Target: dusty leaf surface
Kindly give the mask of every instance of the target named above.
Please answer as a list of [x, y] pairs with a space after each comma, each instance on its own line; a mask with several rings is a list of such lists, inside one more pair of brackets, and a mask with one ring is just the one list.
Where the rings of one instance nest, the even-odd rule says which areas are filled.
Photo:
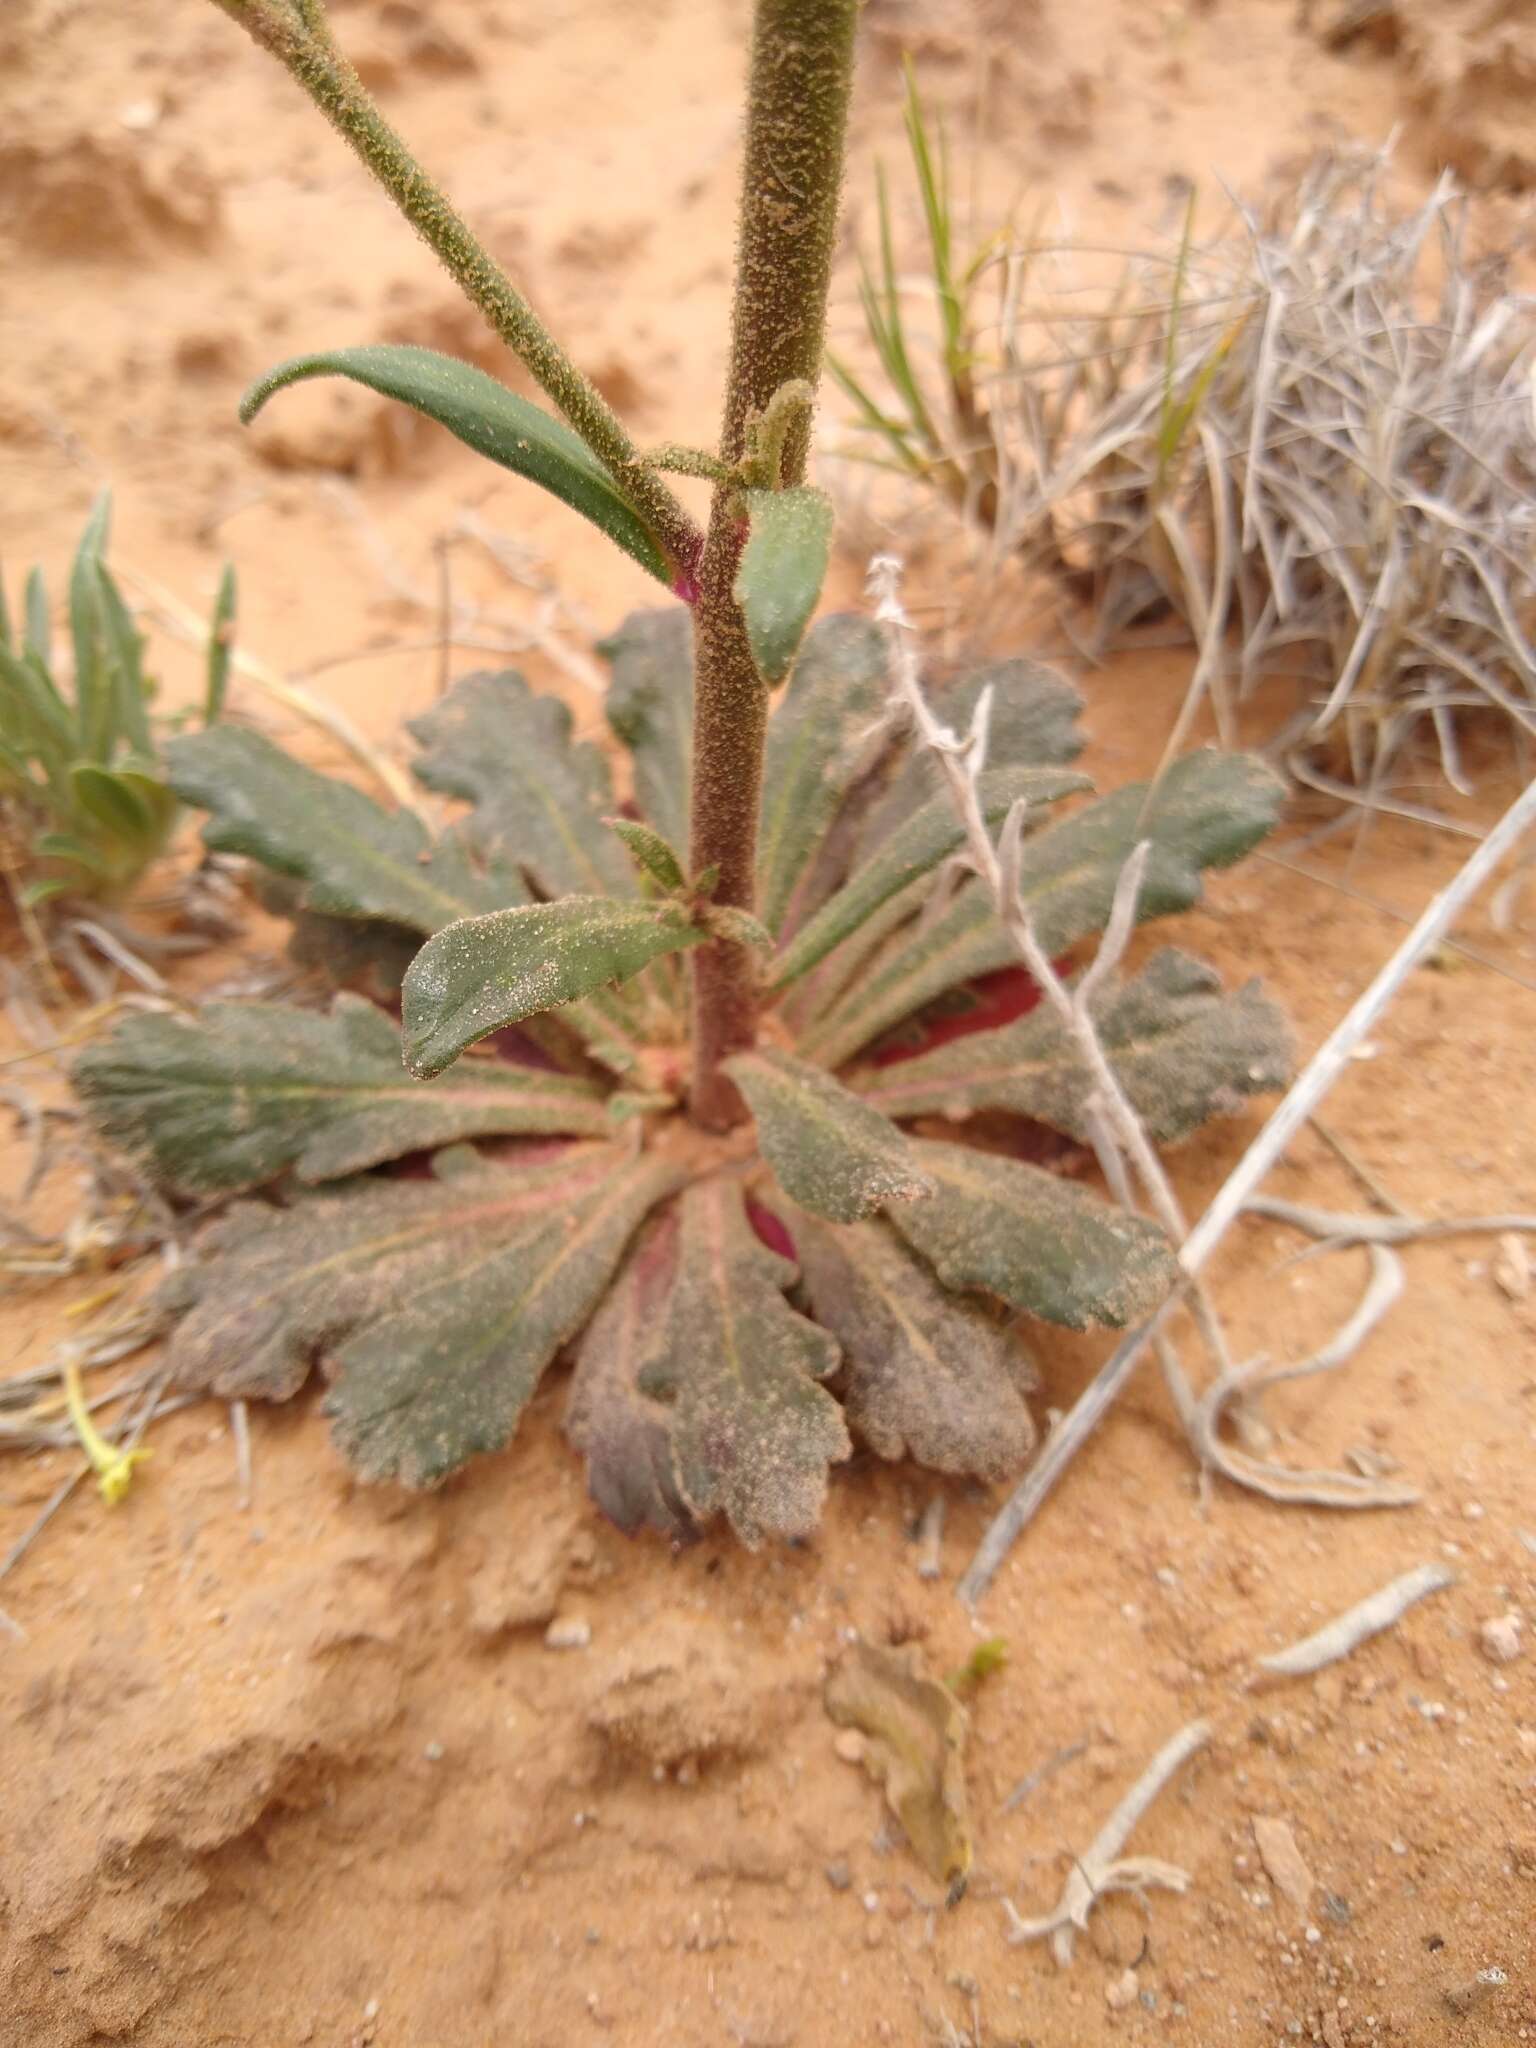
[[677, 1541], [693, 1533], [695, 1525], [674, 1476], [667, 1408], [640, 1389], [639, 1374], [666, 1307], [677, 1266], [677, 1218], [668, 1210], [647, 1224], [577, 1346], [565, 1417], [566, 1434], [586, 1459], [590, 1494], [600, 1509], [626, 1534], [646, 1525]]
[[638, 1380], [641, 1393], [667, 1410], [676, 1486], [692, 1514], [701, 1520], [723, 1512], [744, 1544], [808, 1535], [820, 1519], [830, 1465], [850, 1455], [851, 1444], [838, 1405], [819, 1383], [836, 1368], [836, 1339], [794, 1310], [784, 1296], [796, 1268], [758, 1240], [748, 1221], [739, 1184], [717, 1177], [689, 1188], [679, 1201], [677, 1265], [661, 1331], [648, 1349]]
[[574, 741], [571, 711], [558, 697], [534, 690], [516, 670], [502, 670], [465, 676], [428, 712], [407, 727], [420, 746], [411, 771], [428, 789], [462, 799], [473, 806], [464, 828], [475, 847], [529, 873], [544, 897], [580, 893], [625, 897], [636, 893], [632, 864], [601, 821], [615, 806], [607, 763], [595, 744]]
[[1156, 1308], [1172, 1287], [1177, 1269], [1172, 1249], [1156, 1226], [1039, 1167], [941, 1141], [914, 1140], [917, 1161], [937, 1186], [930, 1200], [894, 1206], [889, 1213], [894, 1225], [951, 1290], [981, 1289], [1042, 1319], [1080, 1330], [1095, 1326], [1121, 1327]]
[[866, 1738], [865, 1767], [879, 1784], [922, 1866], [954, 1902], [964, 1890], [974, 1855], [964, 1768], [968, 1720], [963, 1706], [945, 1685], [923, 1672], [915, 1645], [891, 1650], [861, 1641], [852, 1645], [827, 1681], [824, 1698], [829, 1717], [839, 1726], [857, 1728]]
[[190, 1016], [149, 1013], [130, 1016], [77, 1061], [74, 1081], [98, 1132], [149, 1164], [158, 1185], [181, 1194], [231, 1193], [262, 1186], [292, 1169], [301, 1181], [318, 1184], [394, 1159], [474, 1136], [533, 1134], [605, 1135], [609, 1125], [601, 1091], [591, 1082], [496, 1061], [476, 1061], [432, 1083], [414, 1082], [401, 1069], [398, 1028], [367, 1000], [342, 995], [328, 1014], [271, 1004], [211, 1003]]
[[803, 1208], [835, 1222], [852, 1222], [888, 1204], [921, 1200], [933, 1190], [917, 1163], [909, 1140], [894, 1124], [825, 1072], [779, 1049], [765, 1048], [727, 1060], [725, 1068], [740, 1089], [754, 1115], [761, 1152], [783, 1189]]
[[708, 935], [676, 907], [569, 895], [555, 901], [462, 920], [431, 938], [414, 959], [401, 988], [405, 1059], [412, 1073], [426, 1078], [440, 1072], [473, 1043], [506, 1026], [605, 990], [612, 983], [626, 981], [657, 958], [701, 943]]
[[[1139, 921], [1183, 911], [1200, 899], [1202, 870], [1234, 863], [1274, 826], [1283, 798], [1283, 784], [1255, 758], [1205, 751], [1175, 761], [1151, 802], [1148, 784], [1129, 785], [1031, 838], [1023, 849], [1019, 892], [1041, 944], [1052, 957], [1104, 926], [1119, 874], [1139, 840], [1152, 845], [1138, 907]], [[898, 931], [806, 1036], [801, 1049], [828, 1066], [838, 1066], [880, 1034], [957, 985], [1015, 962], [1014, 948], [985, 891], [974, 882], [960, 891], [950, 909], [924, 929]]]
[[677, 1169], [600, 1145], [585, 1145], [528, 1167], [491, 1164], [462, 1146], [439, 1155], [437, 1177], [428, 1182], [360, 1180], [278, 1212], [243, 1204], [215, 1227], [181, 1286], [191, 1305], [171, 1344], [177, 1380], [234, 1397], [286, 1398], [319, 1362], [334, 1381], [326, 1402], [340, 1449], [365, 1476], [430, 1485], [473, 1456], [506, 1444], [544, 1369], [587, 1320], [644, 1215], [677, 1186]]
[[434, 845], [420, 820], [410, 810], [387, 810], [362, 791], [307, 767], [250, 728], [220, 725], [173, 740], [166, 749], [168, 777], [179, 798], [211, 813], [203, 828], [204, 843], [214, 850], [244, 854], [275, 872], [305, 882], [303, 909], [345, 919], [379, 920], [429, 934], [458, 918], [526, 901], [527, 892], [511, 871], [483, 872], [460, 839], [450, 832]]
[[[915, 813], [904, 819], [834, 895], [802, 926], [774, 964], [773, 985], [781, 988], [801, 977], [897, 898], [910, 911], [909, 894], [964, 845], [965, 831], [946, 792], [931, 796]], [[1062, 768], [1020, 765], [986, 771], [980, 779], [979, 797], [988, 824], [999, 827], [1017, 800], [1043, 805], [1092, 787], [1086, 777]]]
[[679, 849], [687, 845], [691, 776], [691, 731], [693, 700], [692, 614], [680, 603], [670, 608], [632, 612], [598, 650], [613, 666], [604, 708], [610, 727], [631, 754], [635, 799], [643, 817]]
[[1036, 1433], [1026, 1397], [1036, 1384], [1035, 1368], [1016, 1332], [978, 1300], [948, 1292], [884, 1218], [837, 1228], [804, 1216], [794, 1218], [794, 1238], [804, 1289], [817, 1319], [842, 1345], [841, 1397], [851, 1428], [884, 1459], [912, 1458], [929, 1469], [997, 1481], [1017, 1475], [1035, 1445]]
[[765, 762], [758, 853], [758, 913], [770, 930], [779, 934], [850, 789], [868, 763], [872, 730], [885, 704], [885, 651], [879, 628], [862, 616], [836, 615], [819, 620], [807, 635], [788, 686], [770, 721]]
[[[1082, 752], [1084, 741], [1077, 722], [1083, 707], [1082, 697], [1055, 669], [1029, 657], [1013, 657], [981, 664], [947, 686], [929, 690], [933, 710], [957, 733], [967, 732], [982, 692], [989, 687], [992, 693], [985, 760], [988, 771], [1011, 766], [1067, 766]], [[861, 860], [875, 856], [893, 831], [944, 789], [938, 763], [926, 749], [912, 747], [897, 767], [887, 789], [868, 815], [860, 836]]]
[[[1286, 1086], [1293, 1064], [1293, 1038], [1280, 1008], [1253, 981], [1228, 996], [1214, 971], [1177, 949], [1163, 949], [1133, 980], [1105, 993], [1093, 1010], [1100, 1039], [1133, 1106], [1156, 1144], [1175, 1144], [1214, 1116], [1234, 1113], [1246, 1098]], [[864, 1098], [895, 1118], [932, 1114], [959, 1119], [978, 1109], [998, 1109], [1030, 1117], [1087, 1143], [1090, 1137], [1088, 1110], [1093, 1081], [1070, 1034], [1054, 1011], [1043, 1005], [1011, 1025], [971, 1036], [864, 1078], [859, 1085]]]

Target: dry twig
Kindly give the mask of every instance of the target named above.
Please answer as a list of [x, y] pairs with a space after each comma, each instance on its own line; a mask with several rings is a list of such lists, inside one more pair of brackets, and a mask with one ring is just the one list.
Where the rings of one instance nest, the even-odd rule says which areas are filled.
[[1086, 1931], [1089, 1915], [1098, 1898], [1115, 1891], [1138, 1891], [1153, 1886], [1180, 1892], [1188, 1888], [1188, 1874], [1177, 1866], [1149, 1857], [1121, 1858], [1120, 1851], [1154, 1799], [1187, 1760], [1210, 1741], [1211, 1730], [1207, 1721], [1193, 1721], [1167, 1742], [1115, 1808], [1084, 1855], [1075, 1859], [1057, 1905], [1048, 1914], [1026, 1921], [1007, 1899], [1002, 1902], [1009, 1924], [1008, 1940], [1017, 1944], [1049, 1937], [1055, 1962], [1063, 1968], [1072, 1961], [1076, 1931]]
[[[1180, 1262], [1189, 1274], [1197, 1273], [1222, 1241], [1235, 1218], [1250, 1207], [1263, 1180], [1347, 1066], [1348, 1061], [1411, 974], [1536, 821], [1536, 783], [1520, 795], [1447, 886], [1430, 901], [1406, 938], [1320, 1047], [1243, 1156], [1180, 1250]], [[1114, 1401], [1173, 1306], [1170, 1301], [1147, 1323], [1127, 1334], [1043, 1448], [1038, 1459], [988, 1529], [958, 1589], [961, 1599], [973, 1608], [984, 1595], [1012, 1545]]]
[[1364, 1642], [1394, 1625], [1418, 1601], [1457, 1582], [1455, 1573], [1440, 1563], [1430, 1563], [1408, 1571], [1316, 1632], [1280, 1652], [1258, 1659], [1256, 1684], [1272, 1679], [1309, 1675], [1345, 1657]]

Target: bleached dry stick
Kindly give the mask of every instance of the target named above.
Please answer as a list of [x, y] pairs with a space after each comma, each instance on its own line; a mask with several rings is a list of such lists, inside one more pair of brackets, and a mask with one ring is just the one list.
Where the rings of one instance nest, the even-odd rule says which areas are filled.
[[1346, 1656], [1364, 1642], [1395, 1624], [1418, 1601], [1455, 1583], [1457, 1575], [1442, 1564], [1432, 1563], [1410, 1570], [1311, 1635], [1277, 1653], [1258, 1660], [1257, 1673], [1272, 1679], [1309, 1675]]
[[[1535, 781], [1515, 801], [1443, 891], [1431, 900], [1404, 940], [1318, 1050], [1249, 1147], [1180, 1250], [1179, 1260], [1188, 1275], [1199, 1272], [1296, 1134], [1341, 1075], [1356, 1047], [1363, 1041], [1407, 979], [1536, 820]], [[994, 1520], [957, 1589], [962, 1600], [972, 1607], [983, 1597], [1009, 1549], [1112, 1404], [1172, 1307], [1172, 1299], [1154, 1317], [1124, 1338], [1043, 1448], [1039, 1458]]]
[[1155, 1886], [1180, 1892], [1187, 1888], [1189, 1875], [1177, 1866], [1149, 1857], [1120, 1858], [1121, 1849], [1153, 1800], [1189, 1757], [1210, 1741], [1210, 1724], [1196, 1720], [1168, 1741], [1113, 1811], [1086, 1852], [1074, 1862], [1056, 1906], [1044, 1916], [1025, 1921], [1006, 1898], [1003, 1902], [1009, 1925], [1008, 1940], [1014, 1944], [1050, 1937], [1055, 1962], [1063, 1968], [1072, 1961], [1076, 1931], [1085, 1931], [1093, 1905], [1107, 1893]]
[[1219, 1429], [1225, 1410], [1234, 1399], [1246, 1399], [1280, 1382], [1335, 1370], [1349, 1360], [1401, 1295], [1403, 1284], [1401, 1264], [1393, 1252], [1372, 1244], [1370, 1276], [1357, 1307], [1328, 1343], [1302, 1361], [1269, 1367], [1263, 1360], [1221, 1373], [1199, 1398], [1194, 1429], [1203, 1461], [1228, 1478], [1282, 1504], [1354, 1508], [1413, 1505], [1420, 1497], [1417, 1488], [1344, 1471], [1294, 1470], [1257, 1459], [1222, 1442]]

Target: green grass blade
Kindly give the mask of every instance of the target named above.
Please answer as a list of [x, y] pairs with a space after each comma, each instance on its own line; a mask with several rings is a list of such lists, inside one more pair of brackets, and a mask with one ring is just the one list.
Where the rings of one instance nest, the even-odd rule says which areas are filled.
[[23, 652], [32, 658], [35, 666], [46, 675], [51, 669], [51, 635], [50, 612], [45, 583], [41, 569], [34, 566], [27, 579], [24, 597], [24, 633]]
[[233, 651], [234, 628], [237, 609], [237, 582], [233, 564], [227, 563], [223, 569], [209, 631], [203, 716], [204, 726], [214, 724], [221, 716], [226, 698]]
[[130, 750], [146, 758], [153, 757], [154, 743], [150, 730], [147, 709], [149, 686], [142, 667], [144, 642], [105, 562], [97, 561], [97, 580], [105, 651], [110, 672], [114, 709], [113, 746], [124, 740]]

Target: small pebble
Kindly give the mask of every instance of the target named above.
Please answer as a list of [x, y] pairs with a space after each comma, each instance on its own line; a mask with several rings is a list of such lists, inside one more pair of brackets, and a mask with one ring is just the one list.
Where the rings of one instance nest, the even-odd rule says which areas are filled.
[[590, 1645], [592, 1634], [590, 1622], [582, 1616], [558, 1616], [549, 1623], [544, 1636], [545, 1647], [556, 1650], [569, 1650], [584, 1649]]
[[1136, 2002], [1139, 1990], [1139, 1980], [1135, 1968], [1128, 1968], [1106, 1987], [1105, 1996], [1106, 2003], [1112, 2011], [1126, 2010]]
[[862, 1763], [866, 1752], [866, 1738], [859, 1730], [850, 1728], [839, 1731], [834, 1740], [834, 1752], [841, 1760], [853, 1764]]
[[846, 1861], [840, 1859], [827, 1863], [824, 1874], [831, 1888], [840, 1892], [849, 1890], [853, 1882], [851, 1868]]
[[1486, 1620], [1479, 1626], [1479, 1642], [1482, 1653], [1487, 1660], [1496, 1664], [1509, 1664], [1520, 1656], [1522, 1648], [1520, 1617], [1512, 1611], [1504, 1615]]
[[435, 1763], [441, 1761], [445, 1754], [444, 1745], [439, 1740], [431, 1740], [424, 1746], [423, 1755], [428, 1762]]

